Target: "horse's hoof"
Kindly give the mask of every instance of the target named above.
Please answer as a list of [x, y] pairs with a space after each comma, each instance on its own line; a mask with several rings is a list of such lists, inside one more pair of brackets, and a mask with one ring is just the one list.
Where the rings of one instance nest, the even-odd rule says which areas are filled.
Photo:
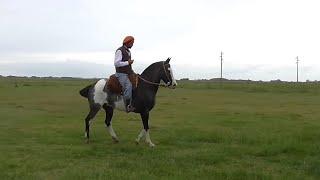
[[90, 140], [88, 138], [85, 142], [86, 144], [90, 144]]
[[139, 145], [139, 140], [136, 139], [135, 141], [136, 145]]
[[116, 137], [112, 137], [113, 142], [115, 143], [119, 143], [119, 139]]
[[156, 147], [155, 146], [155, 144], [151, 143], [149, 143], [149, 146], [152, 148]]

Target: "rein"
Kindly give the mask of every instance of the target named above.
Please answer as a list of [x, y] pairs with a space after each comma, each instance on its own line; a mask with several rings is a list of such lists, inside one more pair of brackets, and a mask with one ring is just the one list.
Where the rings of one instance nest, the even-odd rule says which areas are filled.
[[[138, 78], [139, 78], [145, 82], [149, 84], [163, 87], [169, 87], [168, 83], [169, 85], [171, 82], [169, 79], [168, 75], [167, 74], [167, 70], [166, 72], [164, 61], [163, 63], [163, 68], [166, 76], [169, 81], [167, 84], [159, 83], [152, 82], [147, 80], [143, 78], [139, 75], [138, 74]], [[138, 84], [138, 81], [137, 82]], [[137, 85], [136, 86], [137, 88]]]
[[167, 84], [159, 83], [155, 83], [147, 80], [143, 78], [139, 75], [138, 74], [138, 78], [139, 78], [148, 84], [159, 86], [165, 87], [169, 87], [168, 86]]

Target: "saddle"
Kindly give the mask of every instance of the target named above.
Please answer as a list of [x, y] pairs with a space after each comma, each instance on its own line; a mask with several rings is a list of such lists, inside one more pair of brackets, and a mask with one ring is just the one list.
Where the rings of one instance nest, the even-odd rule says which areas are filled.
[[[123, 94], [122, 89], [122, 87], [120, 83], [115, 75], [116, 74], [114, 74], [110, 76], [109, 79], [104, 88], [104, 91], [107, 92], [109, 91], [114, 94]], [[138, 82], [138, 78], [139, 74], [133, 73], [129, 75], [129, 79], [132, 85], [133, 91], [136, 87], [137, 89]]]

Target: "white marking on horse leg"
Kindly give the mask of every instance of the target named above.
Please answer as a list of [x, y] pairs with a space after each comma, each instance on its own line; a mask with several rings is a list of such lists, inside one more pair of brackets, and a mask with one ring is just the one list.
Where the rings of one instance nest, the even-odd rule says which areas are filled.
[[150, 145], [148, 146], [153, 147], [156, 145], [152, 143], [149, 132], [151, 130], [147, 130], [146, 133], [146, 142]]
[[85, 134], [85, 138], [88, 138], [88, 135], [86, 131]]
[[112, 137], [117, 137], [117, 136], [114, 131], [112, 127], [112, 125], [111, 125], [108, 127], [107, 128], [109, 132]]
[[146, 132], [145, 129], [142, 129], [138, 136], [136, 140], [136, 143], [139, 144], [141, 138], [145, 136]]
[[106, 126], [106, 127], [114, 142], [119, 142], [119, 140], [112, 127], [112, 124], [108, 125], [110, 126]]

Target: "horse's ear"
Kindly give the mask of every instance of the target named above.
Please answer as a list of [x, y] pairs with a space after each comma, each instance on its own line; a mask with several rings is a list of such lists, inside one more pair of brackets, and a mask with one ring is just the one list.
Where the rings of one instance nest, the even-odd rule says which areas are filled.
[[172, 57], [168, 57], [166, 61], [164, 62], [169, 63], [171, 59], [171, 58]]

